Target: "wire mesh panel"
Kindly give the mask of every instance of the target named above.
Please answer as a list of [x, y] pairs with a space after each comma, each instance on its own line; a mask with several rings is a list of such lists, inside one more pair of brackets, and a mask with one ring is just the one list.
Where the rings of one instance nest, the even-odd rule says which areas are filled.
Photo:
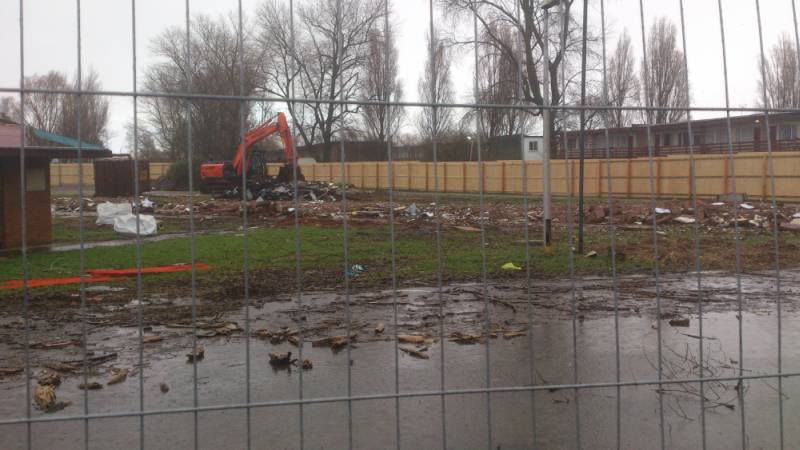
[[[0, 376], [0, 448], [795, 448], [800, 434], [791, 424], [800, 390], [796, 331], [782, 326], [797, 313], [800, 151], [800, 44], [794, 0], [761, 1], [527, 0], [265, 0], [157, 2], [142, 0], [56, 2], [23, 0], [2, 4], [3, 68], [0, 72]], [[115, 181], [86, 163], [113, 153], [130, 153], [134, 195], [110, 197], [94, 191], [93, 180]], [[66, 182], [61, 167], [76, 171]]]

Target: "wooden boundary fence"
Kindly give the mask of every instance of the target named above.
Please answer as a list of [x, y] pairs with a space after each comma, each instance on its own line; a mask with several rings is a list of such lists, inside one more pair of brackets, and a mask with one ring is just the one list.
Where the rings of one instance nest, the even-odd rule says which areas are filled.
[[[770, 171], [767, 153], [736, 153], [732, 165], [727, 155], [704, 155], [695, 157], [697, 196], [710, 197], [733, 191], [733, 177], [735, 169], [737, 191], [752, 197], [771, 198]], [[485, 193], [522, 194], [522, 161], [484, 161], [484, 179], [480, 179], [478, 162], [441, 162], [438, 166], [440, 191], [450, 193], [478, 193], [482, 181]], [[691, 197], [690, 160], [689, 155], [672, 155], [653, 159], [654, 186], [658, 197]], [[647, 197], [651, 193], [649, 158], [611, 159], [611, 185], [614, 195], [621, 197]], [[781, 199], [800, 199], [800, 152], [774, 152], [773, 156], [776, 196]], [[434, 191], [434, 164], [427, 162], [398, 161], [393, 163], [395, 190]], [[346, 165], [348, 183], [360, 188], [373, 189], [385, 189], [389, 187], [388, 162], [353, 162]], [[608, 171], [605, 159], [593, 159], [585, 161], [585, 194], [592, 196], [605, 196], [608, 191]], [[567, 195], [567, 164], [571, 164], [571, 192], [578, 192], [578, 160], [552, 160], [551, 165], [551, 187], [554, 195]], [[308, 180], [340, 182], [342, 178], [340, 163], [318, 163], [302, 166], [303, 173]], [[534, 195], [542, 193], [542, 162], [530, 160], [527, 164], [527, 190]], [[268, 167], [268, 173], [276, 174], [280, 164]]]
[[[753, 197], [767, 198], [771, 196], [770, 171], [767, 153], [738, 153], [731, 164], [727, 155], [704, 155], [696, 157], [697, 194], [701, 197], [709, 197], [733, 191], [733, 176], [735, 168], [737, 191]], [[441, 162], [438, 166], [440, 191], [448, 193], [478, 193], [482, 181], [485, 192], [496, 194], [522, 194], [522, 161], [493, 161], [484, 163], [484, 179], [480, 179], [478, 162]], [[659, 197], [687, 197], [691, 195], [690, 182], [690, 158], [685, 155], [673, 155], [653, 159], [653, 174], [656, 193]], [[645, 197], [650, 195], [649, 160], [645, 158], [611, 160], [611, 184], [614, 194], [619, 197]], [[800, 199], [800, 152], [777, 152], [773, 154], [776, 194], [779, 199]], [[434, 164], [429, 162], [398, 161], [393, 163], [395, 189], [411, 191], [434, 191]], [[359, 188], [374, 189], [385, 189], [389, 187], [388, 162], [353, 162], [346, 164], [347, 182]], [[607, 195], [607, 173], [606, 160], [592, 159], [585, 162], [585, 193], [591, 196]], [[301, 166], [307, 180], [340, 182], [342, 178], [340, 163], [314, 163]], [[78, 164], [54, 163], [51, 167], [51, 183], [53, 187], [78, 185]], [[554, 195], [565, 195], [567, 191], [567, 161], [553, 159], [551, 187]], [[542, 163], [530, 160], [527, 164], [527, 191], [534, 195], [542, 192]], [[165, 174], [169, 163], [150, 163], [150, 178], [155, 179]], [[572, 192], [578, 191], [578, 160], [570, 160]], [[94, 185], [93, 165], [87, 162], [84, 166], [84, 184]], [[268, 174], [276, 175], [280, 164], [268, 164]]]

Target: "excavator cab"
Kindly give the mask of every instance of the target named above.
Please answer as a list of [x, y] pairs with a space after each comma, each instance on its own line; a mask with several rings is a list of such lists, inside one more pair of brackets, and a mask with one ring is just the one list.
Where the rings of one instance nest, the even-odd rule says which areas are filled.
[[282, 142], [285, 160], [276, 177], [277, 181], [286, 183], [294, 181], [296, 172], [297, 180], [300, 181], [305, 179], [297, 163], [297, 158], [293, 150], [292, 134], [284, 113], [279, 113], [274, 119], [270, 119], [248, 132], [238, 147], [233, 161], [228, 161], [203, 164], [200, 169], [201, 181], [201, 190], [208, 192], [233, 188], [241, 184], [242, 171], [246, 169], [248, 184], [261, 183], [267, 180], [266, 161], [263, 153], [252, 151], [252, 146], [259, 141], [278, 132]]

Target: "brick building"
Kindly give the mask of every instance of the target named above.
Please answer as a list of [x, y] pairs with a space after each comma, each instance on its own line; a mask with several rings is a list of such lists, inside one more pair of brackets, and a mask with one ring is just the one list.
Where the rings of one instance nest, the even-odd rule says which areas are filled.
[[[734, 153], [768, 151], [767, 135], [771, 142], [773, 151], [800, 151], [800, 113], [782, 113], [770, 114], [770, 130], [767, 132], [763, 113], [731, 117], [731, 141]], [[693, 147], [695, 154], [713, 154], [728, 153], [728, 125], [726, 117], [709, 119], [692, 120]], [[611, 158], [648, 157], [647, 129], [645, 125], [638, 124], [630, 127], [608, 129]], [[689, 139], [687, 122], [651, 125], [653, 156], [664, 156], [689, 153]], [[605, 129], [586, 130], [585, 158], [606, 158]], [[579, 153], [579, 131], [567, 132], [567, 146], [570, 158], [578, 157]], [[559, 151], [559, 157], [564, 155]]]
[[[26, 146], [24, 150], [25, 163], [27, 244], [32, 246], [49, 244], [51, 240], [50, 179], [50, 160], [55, 159], [73, 159], [78, 157], [78, 148], [68, 145], [77, 142], [68, 138], [36, 131], [39, 138], [45, 140], [56, 139], [57, 146]], [[18, 248], [22, 245], [21, 220], [21, 176], [20, 152], [21, 142], [21, 125], [0, 116], [0, 249]], [[110, 156], [111, 152], [94, 145], [85, 144], [88, 148], [82, 150], [82, 156], [87, 159], [97, 157]]]

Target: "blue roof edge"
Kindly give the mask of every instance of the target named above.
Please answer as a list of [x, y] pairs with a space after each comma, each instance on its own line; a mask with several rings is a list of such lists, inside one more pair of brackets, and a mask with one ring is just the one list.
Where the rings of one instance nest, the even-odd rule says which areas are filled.
[[33, 134], [38, 138], [57, 143], [65, 146], [90, 150], [104, 150], [101, 146], [94, 144], [87, 143], [39, 129], [31, 127]]

